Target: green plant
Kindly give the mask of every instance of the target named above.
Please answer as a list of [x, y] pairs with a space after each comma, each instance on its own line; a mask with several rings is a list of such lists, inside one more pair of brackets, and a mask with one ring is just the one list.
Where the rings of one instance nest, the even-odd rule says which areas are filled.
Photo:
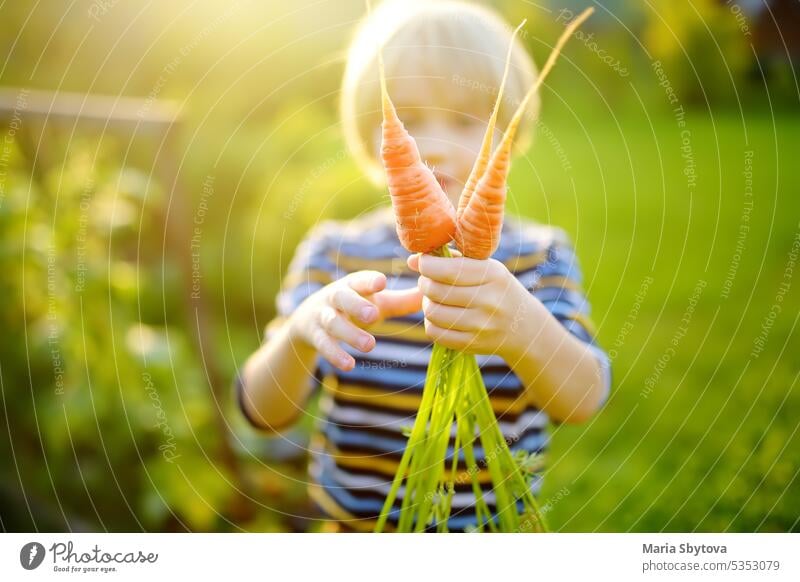
[[[519, 531], [522, 516], [526, 516], [535, 531], [546, 531], [545, 522], [535, 498], [531, 492], [529, 478], [531, 465], [527, 456], [513, 456], [497, 422], [475, 356], [434, 344], [420, 407], [397, 472], [375, 528], [376, 533], [383, 531], [401, 485], [405, 480], [406, 493], [402, 501], [397, 531], [423, 531], [429, 526], [435, 526], [438, 532], [446, 532], [455, 484], [470, 479], [476, 502], [477, 531]], [[498, 510], [495, 520], [485, 501], [478, 479], [479, 467], [473, 450], [477, 435], [483, 449], [486, 467], [490, 473]], [[453, 422], [456, 426], [456, 437], [448, 468], [447, 450]], [[466, 474], [457, 471], [460, 452], [464, 455], [467, 467]], [[517, 502], [523, 503], [523, 515], [518, 514]], [[451, 256], [446, 246], [442, 248], [441, 256]]]

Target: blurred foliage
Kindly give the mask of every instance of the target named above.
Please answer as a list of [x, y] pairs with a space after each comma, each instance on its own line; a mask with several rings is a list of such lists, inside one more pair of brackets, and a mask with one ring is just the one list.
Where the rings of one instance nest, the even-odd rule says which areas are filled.
[[9, 429], [14, 433], [14, 457], [23, 482], [44, 484], [48, 478], [66, 515], [90, 513], [85, 517], [112, 528], [163, 527], [168, 517], [185, 520], [192, 528], [209, 529], [215, 524], [216, 511], [231, 494], [227, 475], [206, 457], [206, 450], [215, 446], [211, 410], [204, 395], [205, 382], [180, 318], [165, 317], [166, 310], [175, 310], [181, 298], [173, 261], [161, 254], [157, 223], [147, 219], [147, 211], [160, 193], [139, 170], [118, 166], [120, 152], [110, 149], [93, 158], [79, 139], [65, 153], [63, 164], [31, 174], [18, 150], [10, 157], [14, 164], [6, 178], [7, 195], [0, 209], [0, 223], [5, 242], [0, 267], [8, 276], [2, 279], [4, 302], [0, 312], [6, 333], [1, 337], [4, 387], [17, 398], [5, 397], [7, 406], [24, 396], [11, 410]]
[[[706, 101], [716, 104], [730, 100], [742, 89], [749, 94], [747, 83], [743, 83], [752, 64], [753, 55], [748, 44], [742, 41], [742, 35], [735, 20], [725, 5], [715, 0], [697, 0], [693, 2], [679, 2], [665, 3], [659, 11], [659, 18], [649, 18], [645, 26], [642, 37], [651, 57], [662, 62], [669, 77], [675, 80], [676, 90], [688, 99], [699, 102]], [[708, 58], [716, 54], [720, 58]]]
[[[309, 530], [302, 449], [312, 418], [281, 439], [255, 435], [227, 401], [223, 403], [241, 473], [234, 475], [222, 457], [224, 433], [216, 422], [207, 365], [212, 357], [228, 379], [262, 338], [282, 273], [304, 233], [323, 218], [350, 218], [386, 202], [385, 194], [367, 183], [343, 148], [337, 117], [338, 88], [347, 40], [365, 9], [360, 1], [138, 3], [46, 0], [3, 4], [0, 10], [0, 85], [177, 101], [184, 119], [166, 142], [140, 128], [132, 135], [65, 125], [27, 125], [14, 136], [0, 122], [0, 324], [0, 386], [8, 440], [0, 437], [0, 516], [4, 529]], [[788, 412], [797, 409], [797, 279], [759, 359], [748, 356], [781, 280], [797, 226], [799, 170], [785, 159], [798, 149], [797, 80], [787, 62], [761, 63], [727, 4], [707, 0], [688, 2], [604, 2], [586, 31], [594, 37], [573, 40], [543, 92], [543, 116], [532, 152], [514, 165], [510, 211], [562, 226], [575, 238], [602, 344], [615, 350], [615, 392], [605, 411], [587, 427], [556, 426], [545, 492], [553, 526], [563, 530], [797, 530], [798, 421]], [[561, 28], [560, 9], [580, 10], [581, 1], [538, 3], [505, 0], [493, 4], [513, 23], [528, 17], [524, 42], [541, 64]], [[215, 334], [199, 354], [186, 278], [188, 241], [168, 238], [164, 227], [192, 226], [203, 210], [199, 247], [202, 293]], [[758, 197], [730, 296], [722, 296], [742, 222], [743, 151], [751, 150]], [[669, 344], [698, 280], [707, 282], [686, 335], [649, 398], [640, 393]], [[651, 61], [658, 59], [687, 117], [698, 181], [688, 192], [680, 130]], [[654, 279], [629, 332], [616, 348], [645, 277]], [[244, 517], [234, 511], [239, 485], [245, 485], [256, 511]], [[598, 50], [628, 71], [622, 75], [600, 57]]]

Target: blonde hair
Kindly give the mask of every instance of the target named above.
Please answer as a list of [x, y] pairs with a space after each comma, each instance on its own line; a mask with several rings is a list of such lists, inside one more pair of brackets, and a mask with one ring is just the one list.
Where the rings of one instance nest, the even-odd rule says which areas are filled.
[[[488, 120], [502, 76], [507, 52], [513, 29], [508, 26], [496, 12], [484, 7], [455, 0], [386, 0], [361, 23], [349, 48], [341, 95], [340, 110], [345, 138], [351, 152], [367, 174], [378, 183], [383, 180], [383, 172], [373, 147], [374, 132], [381, 122], [379, 81], [377, 59], [379, 50], [383, 52], [389, 92], [400, 83], [424, 80], [431, 83], [445, 81], [445, 89], [440, 96], [445, 104], [457, 97], [470, 99], [470, 110], [478, 117]], [[517, 38], [512, 49], [510, 70], [498, 118], [499, 128], [504, 129], [517, 105], [534, 82], [537, 74], [533, 60]], [[520, 129], [515, 144], [516, 151], [521, 152], [530, 145], [531, 132], [529, 123]], [[532, 101], [526, 119], [534, 119], [538, 115], [539, 101], [537, 96]]]

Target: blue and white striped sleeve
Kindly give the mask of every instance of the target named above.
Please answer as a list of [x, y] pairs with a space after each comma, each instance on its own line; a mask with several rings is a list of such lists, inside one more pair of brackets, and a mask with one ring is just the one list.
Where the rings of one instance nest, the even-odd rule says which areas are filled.
[[562, 325], [573, 335], [585, 343], [591, 352], [597, 359], [603, 374], [604, 382], [602, 404], [606, 402], [610, 392], [612, 381], [610, 360], [606, 352], [597, 344], [595, 328], [590, 318], [590, 306], [582, 286], [582, 275], [579, 263], [573, 248], [564, 235], [549, 244], [546, 251], [546, 259], [539, 267], [530, 289], [535, 297], [539, 299]]
[[269, 340], [274, 327], [281, 323], [293, 313], [305, 299], [328, 284], [334, 281], [337, 275], [337, 268], [330, 254], [326, 235], [326, 222], [310, 232], [303, 241], [299, 244], [289, 265], [276, 298], [276, 318], [267, 326], [265, 339]]
[[[336, 276], [336, 267], [329, 255], [325, 234], [326, 227], [324, 223], [310, 232], [298, 246], [286, 272], [276, 297], [276, 315], [265, 327], [264, 342], [269, 341], [292, 313], [312, 294], [334, 280]], [[267, 427], [250, 415], [244, 405], [244, 388], [241, 374], [237, 374], [235, 381], [235, 394], [238, 407], [248, 422], [256, 428], [275, 432], [285, 427]], [[309, 378], [312, 390], [319, 388], [324, 370], [324, 362], [319, 355]]]

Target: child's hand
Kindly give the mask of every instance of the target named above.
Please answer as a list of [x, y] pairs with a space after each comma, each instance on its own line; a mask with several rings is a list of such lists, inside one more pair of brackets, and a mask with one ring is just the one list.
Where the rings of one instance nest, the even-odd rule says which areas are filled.
[[313, 347], [332, 365], [344, 371], [351, 370], [355, 365], [354, 359], [338, 345], [341, 340], [358, 350], [368, 352], [374, 348], [376, 339], [362, 328], [389, 317], [397, 317], [420, 311], [422, 296], [418, 288], [399, 291], [385, 290], [386, 278], [383, 274], [375, 271], [359, 271], [348, 275], [316, 292], [305, 300], [290, 318], [289, 325], [290, 335]]
[[438, 344], [462, 351], [485, 354], [497, 354], [506, 357], [525, 349], [523, 335], [519, 329], [524, 316], [529, 323], [529, 317], [544, 308], [516, 279], [506, 266], [494, 259], [478, 260], [460, 257], [446, 258], [415, 254], [408, 258], [409, 267], [420, 274], [418, 286], [423, 295], [422, 306], [425, 317], [425, 328], [428, 336]]

